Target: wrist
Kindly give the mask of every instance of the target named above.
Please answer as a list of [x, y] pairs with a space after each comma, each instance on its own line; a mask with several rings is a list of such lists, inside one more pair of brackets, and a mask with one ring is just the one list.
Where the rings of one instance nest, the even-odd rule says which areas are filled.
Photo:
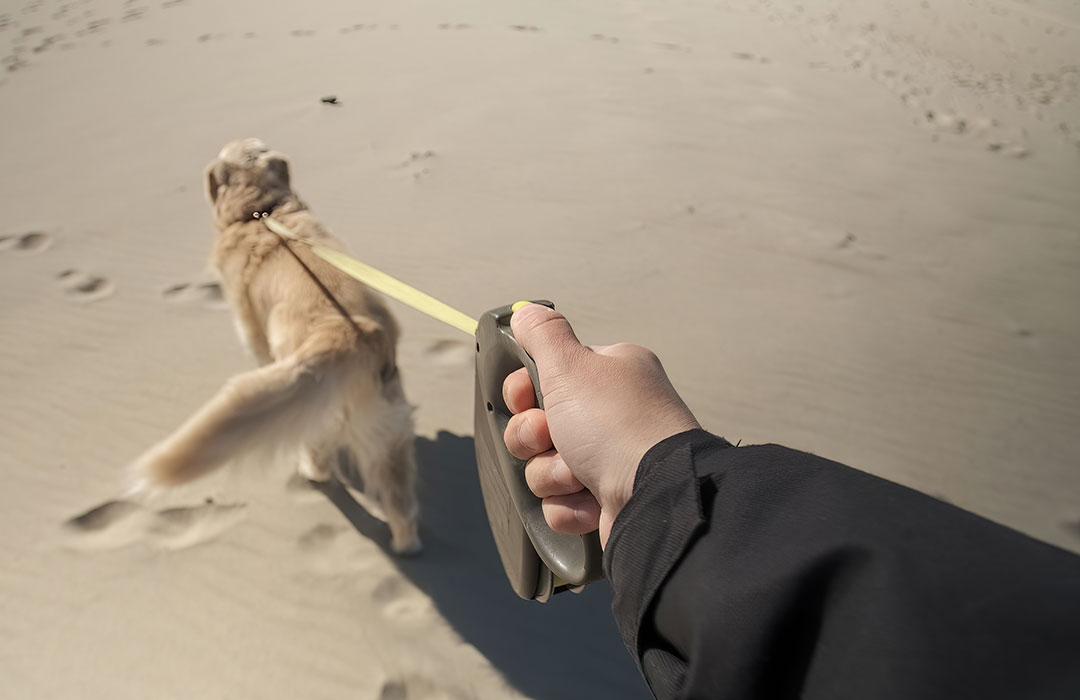
[[669, 438], [701, 427], [695, 418], [688, 412], [684, 415], [672, 417], [669, 421], [654, 424], [652, 428], [636, 445], [615, 469], [609, 470], [609, 481], [601, 490], [600, 504], [603, 509], [609, 511], [611, 518], [615, 518], [632, 496], [640, 465], [646, 454], [656, 446]]

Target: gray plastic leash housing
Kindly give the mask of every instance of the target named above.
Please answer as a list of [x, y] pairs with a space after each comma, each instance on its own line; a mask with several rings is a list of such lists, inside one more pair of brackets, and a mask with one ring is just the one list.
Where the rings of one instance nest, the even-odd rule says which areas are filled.
[[[528, 488], [524, 475], [525, 462], [512, 456], [506, 448], [503, 435], [511, 414], [503, 398], [502, 387], [505, 376], [525, 366], [536, 392], [537, 406], [543, 409], [543, 399], [536, 367], [532, 359], [517, 343], [510, 327], [512, 306], [502, 306], [481, 315], [477, 329], [476, 382], [474, 422], [478, 472], [489, 522], [504, 569], [514, 591], [522, 598], [546, 602], [552, 594], [566, 590], [580, 592], [586, 584], [602, 578], [602, 553], [597, 532], [581, 535], [567, 535], [555, 532], [546, 523], [539, 499]], [[555, 308], [550, 301], [536, 301], [540, 304]]]

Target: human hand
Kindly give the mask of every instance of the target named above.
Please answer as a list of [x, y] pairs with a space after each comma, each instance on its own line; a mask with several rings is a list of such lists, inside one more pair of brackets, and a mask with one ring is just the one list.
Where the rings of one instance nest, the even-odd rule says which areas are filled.
[[526, 480], [533, 493], [543, 499], [544, 516], [553, 530], [570, 534], [583, 534], [599, 529], [601, 545], [605, 547], [613, 522], [630, 497], [638, 464], [650, 447], [671, 436], [700, 426], [671, 384], [658, 358], [648, 349], [626, 343], [600, 347], [582, 347], [565, 316], [545, 306], [530, 304], [514, 312], [510, 324], [517, 341], [535, 361], [546, 408], [537, 409], [533, 388], [524, 368], [512, 373], [504, 381], [503, 396], [513, 414], [504, 433], [504, 441], [511, 454], [526, 461]]

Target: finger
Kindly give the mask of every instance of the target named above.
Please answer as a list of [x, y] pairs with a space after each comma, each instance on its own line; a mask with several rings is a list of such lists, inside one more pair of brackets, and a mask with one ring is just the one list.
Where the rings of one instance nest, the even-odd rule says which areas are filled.
[[548, 307], [537, 304], [529, 304], [514, 312], [511, 318], [511, 327], [518, 342], [540, 367], [558, 366], [584, 351], [568, 321], [563, 315]]
[[551, 449], [553, 445], [550, 436], [546, 415], [541, 409], [532, 408], [511, 417], [504, 432], [504, 441], [509, 452], [518, 459], [526, 460]]
[[551, 497], [543, 499], [542, 508], [546, 519], [550, 527], [557, 532], [568, 534], [585, 534], [598, 529], [601, 510], [599, 504], [589, 491], [581, 491], [575, 494]]
[[537, 496], [542, 498], [572, 494], [585, 489], [584, 485], [574, 476], [561, 457], [555, 450], [549, 450], [530, 459], [525, 470], [526, 482], [532, 492]]
[[536, 406], [535, 393], [531, 381], [525, 368], [521, 368], [506, 377], [503, 383], [503, 398], [511, 413], [520, 413]]

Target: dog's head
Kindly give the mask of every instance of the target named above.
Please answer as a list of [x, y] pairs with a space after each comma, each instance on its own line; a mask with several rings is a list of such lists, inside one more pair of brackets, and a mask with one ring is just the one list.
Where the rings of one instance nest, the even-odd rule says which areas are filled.
[[205, 172], [207, 197], [214, 209], [219, 227], [253, 218], [253, 214], [272, 211], [276, 206], [296, 197], [291, 190], [288, 162], [284, 156], [271, 150], [258, 138], [247, 138], [230, 142], [221, 150], [217, 158], [208, 165]]

